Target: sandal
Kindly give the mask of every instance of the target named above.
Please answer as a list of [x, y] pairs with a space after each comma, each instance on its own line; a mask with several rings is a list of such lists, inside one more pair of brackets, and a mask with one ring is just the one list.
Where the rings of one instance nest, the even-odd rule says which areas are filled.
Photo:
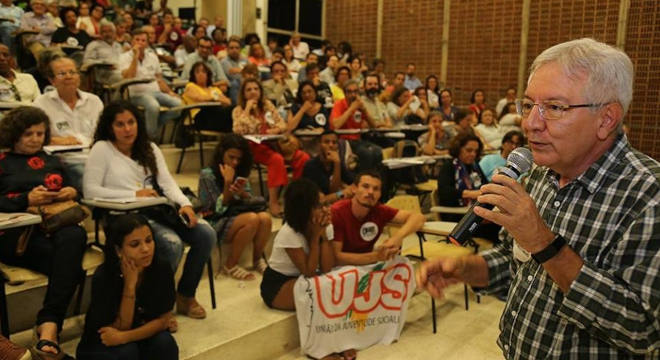
[[[42, 360], [60, 360], [65, 358], [66, 354], [62, 352], [58, 344], [46, 339], [40, 339], [30, 350], [33, 359]], [[58, 352], [55, 354], [41, 350], [47, 346], [55, 348]]]
[[176, 301], [176, 305], [177, 313], [196, 319], [202, 319], [206, 318], [206, 312], [204, 308], [197, 302], [195, 298], [188, 298], [177, 294]]
[[255, 276], [249, 272], [238, 265], [236, 265], [230, 269], [223, 265], [223, 270], [224, 274], [230, 276], [235, 279], [237, 280], [241, 280], [248, 281], [255, 280]]
[[253, 269], [263, 275], [268, 266], [267, 262], [262, 258], [258, 258], [260, 259], [256, 261], [253, 266]]

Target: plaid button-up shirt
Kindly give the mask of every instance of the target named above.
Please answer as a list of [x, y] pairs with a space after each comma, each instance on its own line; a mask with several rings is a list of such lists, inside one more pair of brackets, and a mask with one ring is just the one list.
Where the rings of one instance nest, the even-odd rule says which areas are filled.
[[503, 291], [510, 282], [508, 300], [500, 321], [501, 333], [497, 341], [507, 359], [660, 359], [660, 177], [660, 163], [631, 148], [625, 136], [620, 136], [609, 150], [584, 173], [561, 189], [558, 183], [558, 174], [542, 166], [532, 170], [525, 189], [534, 200], [543, 219], [553, 232], [564, 237], [569, 245], [584, 261], [583, 267], [567, 293], [563, 294], [541, 265], [532, 260], [522, 262], [513, 256], [513, 239], [504, 229], [500, 235], [504, 242], [482, 253], [489, 266], [489, 284], [485, 292]]

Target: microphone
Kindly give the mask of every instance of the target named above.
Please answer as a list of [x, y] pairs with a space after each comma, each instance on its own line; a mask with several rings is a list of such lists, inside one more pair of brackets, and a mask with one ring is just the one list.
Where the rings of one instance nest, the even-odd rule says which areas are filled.
[[[491, 210], [494, 206], [490, 204], [482, 204], [477, 201], [475, 201], [468, 211], [448, 236], [449, 240], [456, 245], [463, 246], [471, 237], [478, 228], [483, 219], [473, 212], [475, 206], [480, 206]], [[497, 174], [502, 174], [517, 180], [521, 174], [528, 172], [531, 168], [533, 160], [532, 154], [530, 150], [524, 147], [520, 147], [513, 150], [507, 158], [507, 162], [506, 167], [502, 167], [497, 170]]]

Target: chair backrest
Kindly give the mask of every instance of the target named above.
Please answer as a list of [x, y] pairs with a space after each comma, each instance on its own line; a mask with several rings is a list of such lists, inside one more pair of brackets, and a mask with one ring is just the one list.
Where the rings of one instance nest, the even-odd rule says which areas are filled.
[[395, 158], [408, 157], [412, 157], [419, 156], [421, 152], [419, 147], [415, 141], [409, 140], [400, 140], [394, 144], [393, 155]]
[[390, 199], [386, 204], [391, 207], [401, 210], [405, 210], [418, 213], [421, 213], [421, 208], [418, 196], [410, 195], [397, 195]]

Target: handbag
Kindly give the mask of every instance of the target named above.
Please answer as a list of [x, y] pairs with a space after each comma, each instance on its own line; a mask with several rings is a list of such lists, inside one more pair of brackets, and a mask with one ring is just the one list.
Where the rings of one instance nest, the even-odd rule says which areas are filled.
[[239, 215], [243, 213], [250, 212], [256, 212], [256, 213], [265, 211], [268, 207], [266, 201], [263, 197], [259, 196], [254, 196], [249, 198], [241, 199], [231, 204], [228, 208], [222, 215], [222, 217], [231, 217]]
[[52, 233], [64, 227], [78, 224], [88, 217], [90, 213], [89, 209], [72, 200], [67, 200], [48, 204], [28, 207], [27, 212], [42, 216], [42, 221], [39, 226], [45, 233]]

